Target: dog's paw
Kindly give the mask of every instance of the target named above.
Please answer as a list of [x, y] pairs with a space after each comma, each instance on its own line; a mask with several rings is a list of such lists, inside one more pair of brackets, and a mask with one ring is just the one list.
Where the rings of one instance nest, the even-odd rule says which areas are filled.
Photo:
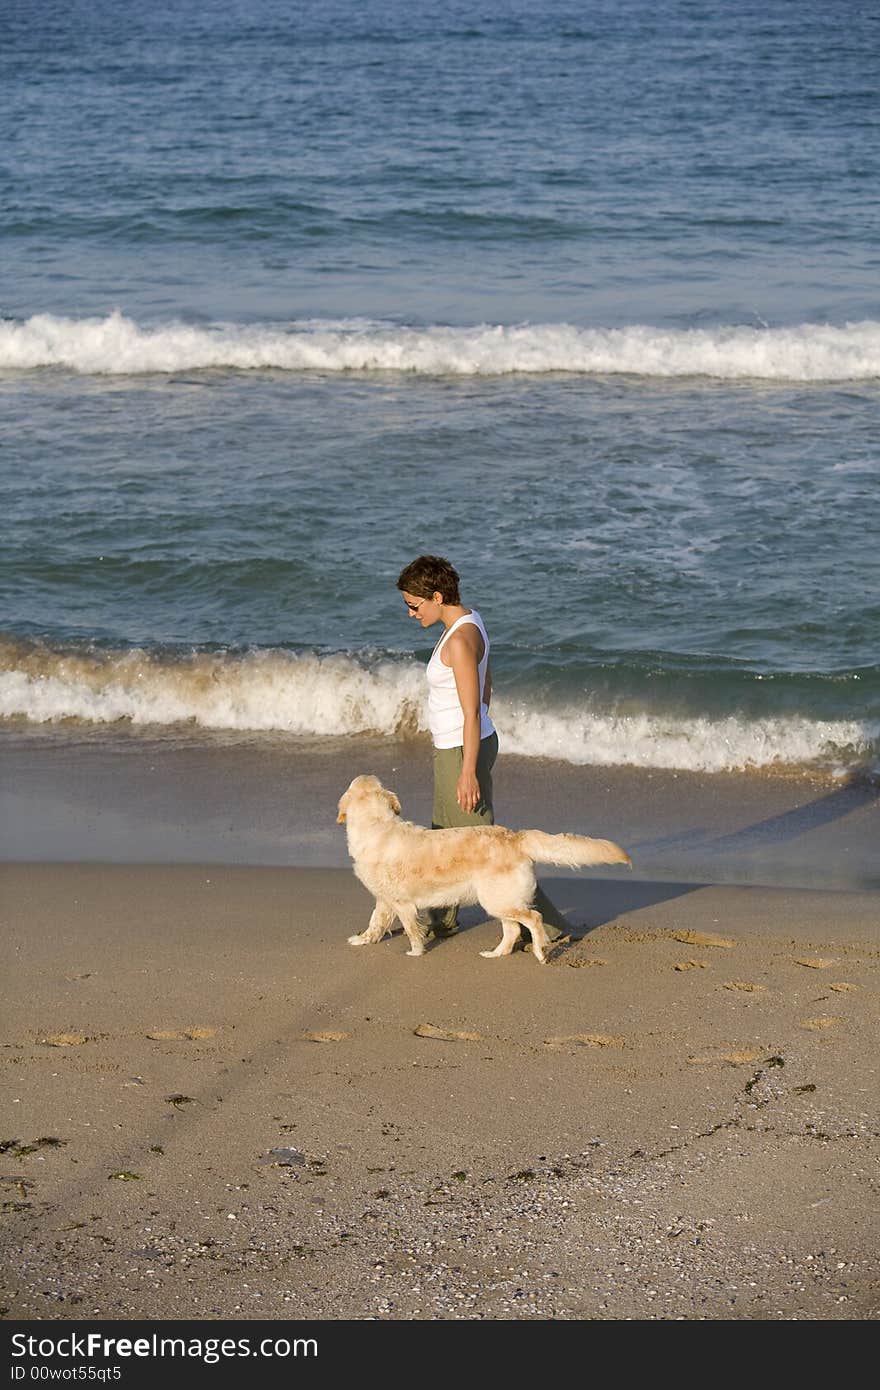
[[416, 946], [418, 947], [413, 947], [405, 953], [409, 956], [414, 957], [422, 956], [426, 953], [424, 946]]
[[361, 946], [369, 944], [369, 939], [366, 933], [349, 936], [348, 943], [354, 946]]

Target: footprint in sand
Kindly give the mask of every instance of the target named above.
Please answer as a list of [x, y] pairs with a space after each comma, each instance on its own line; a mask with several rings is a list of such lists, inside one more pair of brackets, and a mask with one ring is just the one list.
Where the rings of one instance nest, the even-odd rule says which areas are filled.
[[766, 991], [765, 986], [752, 982], [735, 980], [726, 982], [721, 986], [727, 990], [744, 992], [749, 993], [761, 993]]
[[322, 1043], [331, 1043], [340, 1042], [347, 1039], [350, 1035], [346, 1032], [330, 1030], [313, 1030], [298, 1034], [298, 1040]]
[[793, 958], [795, 963], [801, 966], [813, 969], [825, 969], [836, 963], [834, 959], [826, 958], [813, 957], [811, 958]]
[[840, 1017], [828, 1016], [817, 1016], [819, 1017], [801, 1020], [800, 1025], [801, 1027], [815, 1031], [819, 1031], [834, 1027], [842, 1021]]
[[740, 1065], [756, 1061], [766, 1054], [767, 1048], [746, 1048], [726, 1052], [710, 1053], [690, 1056], [687, 1060], [691, 1064], [709, 1064], [723, 1062], [734, 1065]]
[[673, 967], [675, 971], [683, 972], [698, 969], [710, 968], [710, 962], [699, 960], [692, 959], [676, 963]]
[[858, 990], [858, 985], [848, 982], [837, 982], [829, 984], [828, 988], [834, 991], [843, 993], [854, 992]]
[[607, 960], [596, 958], [582, 958], [567, 961], [566, 964], [571, 968], [583, 968], [603, 966], [608, 964]]
[[413, 1031], [415, 1036], [426, 1038], [449, 1041], [474, 1042], [485, 1041], [480, 1033], [442, 1029], [430, 1023], [423, 1023], [415, 1027]]
[[597, 1033], [574, 1033], [576, 1034], [552, 1036], [544, 1039], [545, 1045], [556, 1047], [571, 1044], [596, 1048], [611, 1047], [619, 1048], [625, 1045], [625, 1038]]
[[86, 1034], [69, 1032], [48, 1035], [38, 1040], [41, 1044], [59, 1047], [70, 1046], [79, 1046], [87, 1043], [94, 1039]]
[[684, 943], [689, 944], [722, 948], [731, 948], [736, 944], [733, 940], [716, 934], [692, 930], [680, 930], [671, 933], [671, 939]]
[[217, 1028], [197, 1027], [190, 1028], [155, 1030], [146, 1034], [147, 1039], [160, 1041], [183, 1040], [204, 1040], [216, 1036]]

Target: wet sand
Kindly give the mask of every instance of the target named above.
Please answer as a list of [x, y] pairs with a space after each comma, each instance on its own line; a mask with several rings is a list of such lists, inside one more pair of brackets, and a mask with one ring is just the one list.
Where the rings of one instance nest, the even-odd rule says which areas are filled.
[[[375, 948], [351, 949], [345, 937], [365, 924], [371, 903], [346, 867], [27, 862], [0, 867], [7, 962], [2, 989], [2, 1305], [9, 1318], [876, 1319], [880, 1305], [877, 1202], [878, 893], [591, 874], [545, 881], [578, 931], [542, 968], [528, 953], [488, 962], [477, 953], [497, 940], [497, 928], [468, 908], [461, 933], [412, 960], [399, 933]], [[749, 833], [749, 815], [706, 817], [692, 797], [672, 835], [692, 816], [720, 836]], [[825, 845], [845, 819], [804, 826]], [[658, 842], [666, 833], [645, 797], [640, 814]], [[567, 807], [553, 803], [537, 821], [551, 829]]]
[[[49, 728], [37, 735], [4, 737], [0, 814], [2, 860], [250, 864], [347, 867], [345, 838], [335, 823], [335, 804], [353, 775], [372, 771], [399, 794], [406, 818], [430, 823], [430, 751], [425, 741], [356, 738], [312, 744], [266, 736], [229, 744], [222, 736], [182, 731], [163, 739], [135, 729], [111, 739], [102, 727], [92, 738]], [[613, 839], [630, 849], [639, 879], [880, 891], [880, 864], [877, 853], [880, 787], [867, 781], [846, 782], [753, 774], [700, 774], [636, 768], [594, 768], [505, 754], [503, 748], [495, 772], [497, 818], [510, 826], [574, 831]]]

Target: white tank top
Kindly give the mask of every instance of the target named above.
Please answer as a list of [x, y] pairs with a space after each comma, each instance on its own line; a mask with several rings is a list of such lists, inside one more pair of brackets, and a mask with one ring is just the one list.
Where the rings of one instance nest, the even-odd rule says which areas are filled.
[[426, 674], [428, 686], [428, 722], [434, 745], [437, 749], [463, 746], [464, 713], [459, 699], [453, 669], [442, 662], [440, 654], [448, 639], [463, 624], [474, 624], [483, 638], [484, 651], [478, 666], [478, 674], [480, 697], [480, 739], [486, 738], [495, 732], [484, 698], [485, 685], [489, 654], [489, 641], [483, 622], [475, 609], [452, 624], [437, 644], [427, 665]]

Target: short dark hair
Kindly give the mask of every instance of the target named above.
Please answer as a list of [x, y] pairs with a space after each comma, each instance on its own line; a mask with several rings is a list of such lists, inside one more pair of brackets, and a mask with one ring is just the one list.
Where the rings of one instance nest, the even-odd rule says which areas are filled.
[[422, 555], [411, 562], [401, 571], [397, 581], [397, 589], [425, 598], [431, 598], [435, 592], [441, 592], [445, 604], [460, 604], [459, 577], [458, 573], [447, 559], [431, 555]]

